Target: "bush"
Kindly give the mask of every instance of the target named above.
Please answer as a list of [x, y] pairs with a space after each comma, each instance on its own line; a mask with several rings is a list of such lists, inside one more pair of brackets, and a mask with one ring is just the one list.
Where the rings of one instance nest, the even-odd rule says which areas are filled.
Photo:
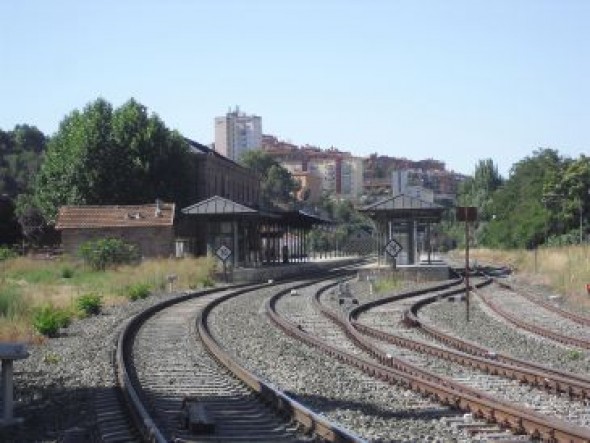
[[80, 247], [79, 253], [86, 263], [94, 270], [104, 270], [108, 267], [115, 267], [122, 264], [131, 264], [137, 262], [140, 257], [138, 248], [119, 239], [113, 238], [102, 238], [104, 239], [93, 240], [83, 243]]
[[374, 286], [375, 292], [378, 293], [390, 292], [400, 287], [401, 283], [400, 280], [394, 277], [386, 277], [388, 278], [379, 279], [375, 281]]
[[0, 246], [0, 261], [5, 260], [16, 257], [18, 255], [11, 249], [6, 247]]
[[37, 309], [33, 316], [33, 326], [40, 334], [50, 337], [55, 337], [57, 334], [60, 328], [66, 327], [70, 324], [71, 318], [70, 312], [64, 309], [56, 308], [50, 305], [47, 305]]
[[145, 299], [151, 293], [151, 288], [149, 284], [143, 283], [137, 283], [127, 287], [126, 290], [126, 297], [133, 301], [140, 299]]
[[102, 307], [102, 296], [95, 294], [91, 293], [80, 296], [76, 301], [76, 305], [79, 311], [85, 316], [95, 315], [99, 314]]
[[202, 281], [202, 285], [206, 288], [213, 287], [215, 286], [215, 282], [210, 276], [206, 276]]
[[68, 267], [64, 267], [63, 269], [62, 267], [60, 274], [62, 278], [67, 279], [72, 278], [74, 274], [74, 270], [73, 269]]

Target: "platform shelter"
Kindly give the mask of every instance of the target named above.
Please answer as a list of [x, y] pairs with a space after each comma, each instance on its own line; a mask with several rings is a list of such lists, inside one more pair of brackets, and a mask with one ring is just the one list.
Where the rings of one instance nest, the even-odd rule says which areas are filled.
[[309, 257], [306, 234], [314, 225], [331, 223], [330, 221], [299, 210], [262, 209], [250, 207], [219, 196], [214, 196], [180, 210], [191, 221], [188, 232], [191, 238], [192, 252], [196, 255], [214, 256], [222, 245], [232, 250], [228, 261], [234, 267], [255, 267], [283, 263], [294, 263], [308, 261]]
[[423, 244], [422, 248], [427, 252], [427, 258], [429, 265], [431, 261], [431, 226], [441, 221], [445, 207], [436, 204], [424, 201], [418, 198], [403, 194], [381, 200], [375, 203], [359, 208], [359, 211], [369, 216], [374, 222], [377, 228], [377, 242], [379, 265], [392, 261], [385, 252], [385, 247], [392, 238], [402, 245], [402, 251], [398, 260], [399, 264], [415, 265], [419, 260], [418, 249], [419, 243]]

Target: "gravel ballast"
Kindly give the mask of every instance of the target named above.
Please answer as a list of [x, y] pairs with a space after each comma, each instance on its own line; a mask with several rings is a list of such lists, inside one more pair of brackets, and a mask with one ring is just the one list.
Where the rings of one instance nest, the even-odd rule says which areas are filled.
[[62, 440], [67, 431], [76, 428], [87, 438], [91, 438], [95, 433], [96, 418], [93, 404], [95, 396], [113, 387], [115, 383], [112, 361], [112, 354], [120, 328], [126, 319], [159, 301], [175, 296], [171, 294], [150, 295], [147, 299], [117, 306], [104, 307], [99, 315], [73, 321], [69, 327], [62, 329], [58, 337], [47, 339], [41, 344], [28, 346], [29, 358], [14, 362], [15, 382], [15, 416], [24, 418], [24, 423], [17, 427], [0, 429], [0, 441], [13, 442], [45, 442]]

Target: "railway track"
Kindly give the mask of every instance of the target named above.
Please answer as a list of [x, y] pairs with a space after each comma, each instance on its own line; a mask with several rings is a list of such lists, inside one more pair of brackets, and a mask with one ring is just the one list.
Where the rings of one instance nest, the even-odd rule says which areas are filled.
[[[207, 317], [215, 305], [231, 298], [250, 293], [269, 285], [252, 285], [247, 287], [207, 291], [199, 294], [181, 296], [150, 308], [131, 320], [119, 338], [116, 361], [118, 376], [141, 439], [152, 441], [308, 441], [318, 439], [329, 441], [359, 441], [355, 436], [315, 414], [244, 369], [225, 352], [208, 330]], [[299, 286], [291, 282], [288, 287]]]
[[[590, 437], [590, 429], [586, 427], [588, 418], [584, 411], [584, 406], [567, 401], [557, 402], [554, 396], [536, 393], [536, 404], [515, 406], [514, 401], [527, 392], [519, 391], [521, 384], [508, 381], [504, 378], [482, 374], [476, 376], [463, 368], [462, 371], [469, 374], [458, 382], [438, 373], [425, 370], [421, 365], [432, 366], [432, 356], [428, 359], [421, 359], [415, 353], [410, 359], [406, 353], [402, 358], [393, 357], [391, 348], [385, 350], [364, 337], [342, 318], [342, 314], [323, 310], [332, 320], [340, 323], [350, 337], [379, 360], [383, 365], [373, 364], [355, 355], [326, 344], [317, 337], [313, 337], [293, 323], [281, 318], [274, 310], [272, 299], [268, 306], [270, 315], [290, 334], [297, 336], [311, 344], [322, 348], [325, 352], [356, 366], [379, 378], [405, 384], [421, 392], [425, 392], [436, 397], [441, 401], [456, 405], [462, 409], [472, 411], [475, 415], [511, 428], [519, 433], [526, 433], [534, 437], [558, 441], [588, 441]], [[483, 391], [495, 390], [498, 397], [504, 397], [503, 401]], [[513, 392], [507, 395], [503, 394], [510, 386]], [[453, 367], [449, 372], [455, 372], [459, 368]], [[413, 365], [403, 360], [413, 360]], [[319, 301], [319, 291], [315, 301]], [[387, 370], [384, 366], [392, 369]]]
[[512, 287], [505, 283], [496, 282], [495, 290], [477, 293], [481, 300], [490, 310], [503, 319], [519, 328], [566, 345], [590, 350], [590, 332], [587, 327], [590, 323], [590, 319], [586, 317], [563, 310], [546, 302], [539, 300], [532, 296], [515, 291]]
[[[431, 331], [418, 332], [399, 326], [384, 332], [388, 335], [401, 337], [406, 344], [389, 343], [381, 336], [376, 344], [376, 334], [367, 330], [357, 318], [365, 305], [358, 306], [351, 297], [342, 303], [337, 292], [327, 293], [339, 283], [323, 284], [314, 297], [315, 303], [302, 303], [305, 298], [297, 295], [305, 287], [319, 282], [309, 280], [298, 284], [291, 283], [269, 299], [265, 307], [270, 318], [292, 336], [319, 348], [325, 353], [370, 375], [373, 381], [364, 381], [368, 390], [384, 389], [379, 385], [386, 383], [412, 389], [425, 396], [409, 407], [422, 411], [423, 417], [446, 421], [454, 428], [447, 432], [469, 439], [520, 439], [526, 436], [508, 437], [501, 428], [511, 428], [514, 432], [549, 441], [590, 442], [590, 419], [583, 409], [589, 391], [587, 386], [573, 388], [572, 380], [559, 371], [535, 375], [537, 382], [526, 379], [541, 366], [526, 369], [501, 361], [504, 357], [481, 347], [472, 349], [472, 355], [454, 350], [447, 340], [446, 346], [425, 339]], [[215, 307], [228, 300], [270, 286], [260, 286], [209, 291], [198, 295], [186, 295], [153, 307], [130, 322], [119, 342], [118, 355], [132, 357], [118, 361], [118, 375], [124, 387], [127, 401], [134, 404], [134, 415], [139, 431], [122, 432], [125, 425], [119, 422], [120, 434], [129, 436], [109, 441], [131, 441], [138, 438], [153, 441], [305, 441], [318, 438], [329, 441], [360, 441], [358, 437], [312, 412], [296, 400], [297, 396], [279, 392], [249, 371], [224, 350], [208, 326], [208, 317]], [[388, 328], [387, 317], [404, 318], [402, 312], [412, 312], [414, 305], [423, 305], [430, 299], [440, 299], [461, 291], [454, 280], [429, 290], [410, 291], [402, 296], [404, 303], [383, 304], [377, 320], [366, 326], [382, 332]], [[515, 406], [516, 398], [531, 394], [519, 383], [523, 381], [542, 388], [536, 395], [536, 411]], [[294, 305], [284, 311], [290, 315], [283, 319], [276, 311], [277, 301]], [[512, 392], [499, 401], [487, 392], [495, 390], [497, 396], [508, 390]], [[551, 396], [552, 391], [569, 393], [568, 399]], [[208, 418], [213, 422], [214, 432], [203, 430]], [[405, 316], [406, 321], [416, 326], [420, 319]], [[485, 365], [490, 362], [504, 368], [503, 372]], [[406, 345], [409, 340], [420, 342], [416, 349]], [[192, 411], [198, 416], [196, 420], [188, 419]], [[450, 407], [434, 406], [433, 400]], [[577, 403], [569, 401], [569, 397], [581, 399]], [[321, 315], [330, 317], [333, 322], [327, 322]], [[105, 401], [105, 412], [112, 401]], [[277, 415], [273, 408], [283, 411]]]
[[[418, 310], [426, 304], [437, 302], [444, 294], [408, 298], [403, 295], [388, 297], [362, 305], [352, 310], [350, 314], [351, 325], [360, 332], [395, 345], [410, 348], [422, 353], [462, 364], [493, 374], [501, 375], [551, 392], [566, 393], [570, 398], [585, 399], [590, 398], [590, 378], [569, 372], [556, 370], [546, 366], [510, 356], [454, 336], [422, 321], [418, 316]], [[372, 325], [358, 320], [359, 316], [378, 309], [373, 315], [397, 318], [403, 317], [405, 325], [411, 325], [412, 329], [395, 327], [396, 323], [381, 323], [378, 318], [371, 321]], [[488, 285], [490, 281], [485, 279], [474, 286]], [[450, 291], [445, 297], [454, 296], [454, 291]]]
[[[325, 307], [317, 304], [322, 290], [315, 293], [315, 304], [310, 300], [305, 300], [301, 297], [276, 297], [268, 302], [267, 311], [277, 324], [291, 335], [300, 335], [303, 340], [320, 348], [325, 352], [362, 370], [374, 377], [375, 383], [387, 382], [417, 388], [419, 393], [424, 393], [423, 386], [418, 383], [413, 385], [412, 376], [408, 374], [407, 369], [399, 366], [392, 369], [385, 367], [392, 362], [390, 355], [386, 359], [385, 365], [378, 364], [369, 356], [376, 354], [372, 351], [366, 352], [367, 349], [345, 335], [336, 324], [327, 321], [321, 314], [326, 314], [338, 323], [342, 314], [355, 304], [345, 305], [343, 312], [327, 311]], [[486, 440], [499, 439], [504, 441], [508, 438], [516, 441], [516, 438], [506, 434], [500, 426], [490, 424], [470, 414], [465, 415], [456, 409], [439, 410], [439, 416], [446, 415], [443, 420], [447, 422], [449, 435], [440, 438], [465, 440], [486, 438]], [[408, 410], [433, 409], [432, 398], [417, 397], [413, 402], [407, 406]], [[325, 298], [331, 299], [332, 305], [339, 298], [332, 293]], [[438, 287], [448, 287], [457, 283], [450, 283]], [[440, 379], [433, 381], [432, 376], [429, 382], [438, 383]], [[343, 307], [342, 303], [335, 303], [339, 308]], [[522, 441], [525, 436], [517, 439]], [[395, 435], [391, 438], [396, 439]]]

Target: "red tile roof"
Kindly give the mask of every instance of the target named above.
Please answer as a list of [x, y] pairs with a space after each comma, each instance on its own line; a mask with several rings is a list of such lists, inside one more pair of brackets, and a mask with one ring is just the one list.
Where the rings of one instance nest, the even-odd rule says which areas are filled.
[[173, 225], [175, 209], [175, 203], [165, 203], [161, 202], [159, 214], [157, 211], [157, 204], [135, 205], [114, 205], [92, 206], [64, 206], [60, 207], [57, 218], [56, 229], [95, 228], [118, 227], [146, 227], [169, 226]]

